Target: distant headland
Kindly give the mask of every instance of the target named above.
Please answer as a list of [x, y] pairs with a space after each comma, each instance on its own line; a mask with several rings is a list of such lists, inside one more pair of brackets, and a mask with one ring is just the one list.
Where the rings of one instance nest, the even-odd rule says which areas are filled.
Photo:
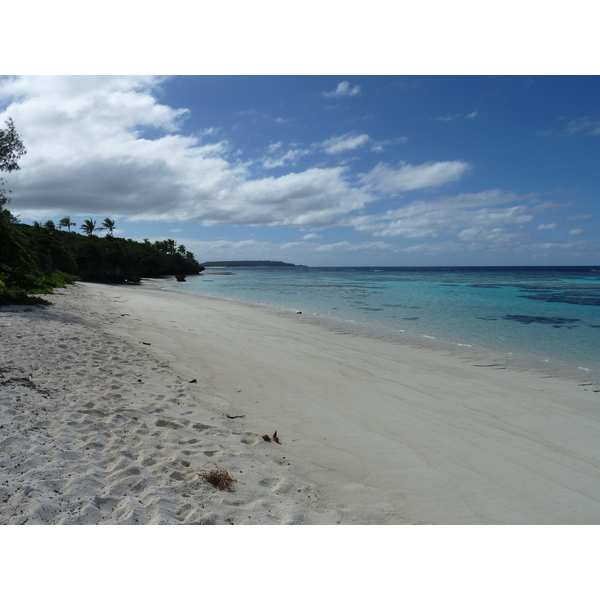
[[225, 267], [229, 268], [236, 267], [301, 267], [304, 265], [297, 265], [280, 261], [264, 260], [266, 261], [218, 261], [201, 263], [201, 266], [206, 267]]

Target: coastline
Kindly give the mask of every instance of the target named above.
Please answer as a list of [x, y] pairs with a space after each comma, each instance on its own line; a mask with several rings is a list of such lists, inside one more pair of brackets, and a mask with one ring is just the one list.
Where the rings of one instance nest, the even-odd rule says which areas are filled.
[[[600, 524], [600, 466], [596, 444], [600, 430], [600, 397], [597, 386], [490, 363], [484, 365], [470, 358], [327, 329], [305, 315], [285, 314], [229, 301], [162, 290], [154, 286], [116, 286], [78, 283], [49, 297], [56, 305], [45, 308], [8, 307], [0, 312], [0, 338], [6, 351], [0, 389], [8, 397], [1, 410], [3, 460], [0, 523], [107, 523], [508, 524]], [[216, 492], [196, 474], [214, 461], [237, 478], [233, 492]], [[261, 436], [277, 430], [281, 444], [264, 442]]]
[[[287, 282], [295, 287], [294, 294], [277, 294], [263, 287], [270, 285], [266, 277], [254, 277], [247, 279], [245, 274], [241, 281], [230, 287], [229, 280], [224, 287], [221, 282], [201, 283], [205, 277], [211, 278], [212, 273], [206, 273], [190, 280], [185, 286], [165, 279], [152, 282], [163, 289], [229, 300], [285, 313], [301, 310], [305, 320], [312, 318], [323, 326], [348, 333], [379, 338], [390, 342], [430, 348], [464, 356], [477, 356], [483, 360], [491, 360], [510, 368], [530, 370], [546, 375], [588, 380], [600, 386], [600, 359], [591, 328], [600, 328], [600, 321], [585, 321], [590, 316], [552, 310], [556, 303], [543, 302], [536, 306], [501, 305], [508, 315], [493, 309], [495, 300], [487, 298], [484, 303], [487, 314], [482, 313], [482, 300], [471, 307], [476, 318], [461, 323], [454, 314], [446, 318], [441, 310], [450, 306], [440, 306], [434, 322], [423, 318], [423, 311], [417, 310], [419, 316], [395, 315], [386, 311], [395, 305], [386, 303], [372, 294], [366, 304], [361, 297], [350, 294], [345, 300], [335, 305], [320, 299], [322, 289], [316, 284], [316, 303], [304, 288], [302, 279]], [[403, 301], [404, 309], [421, 309], [421, 299], [413, 297], [410, 293]], [[377, 288], [378, 282], [358, 280], [350, 284], [373, 286]], [[476, 323], [497, 322], [491, 326], [478, 327]], [[464, 305], [458, 298], [452, 304]], [[505, 322], [508, 329], [498, 329]], [[579, 325], [569, 326], [571, 319]], [[282, 287], [275, 283], [276, 290]]]

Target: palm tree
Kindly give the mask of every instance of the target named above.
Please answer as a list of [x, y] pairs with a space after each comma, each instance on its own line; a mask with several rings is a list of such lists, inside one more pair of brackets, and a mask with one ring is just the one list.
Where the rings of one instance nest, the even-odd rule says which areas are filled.
[[76, 223], [72, 221], [68, 215], [60, 220], [60, 226], [64, 227], [68, 227], [67, 228], [70, 233], [71, 227], [76, 227]]
[[108, 229], [109, 231], [107, 235], [107, 237], [113, 237], [113, 232], [116, 226], [116, 225], [115, 221], [109, 218], [107, 218], [102, 222], [103, 227], [97, 229], [102, 230]]
[[56, 228], [54, 221], [50, 220], [49, 220], [44, 224], [44, 228], [48, 230], [54, 231]]
[[91, 236], [96, 229], [97, 229], [96, 225], [96, 221], [94, 221], [90, 219], [86, 219], [83, 225], [79, 228], [83, 231], [88, 235]]

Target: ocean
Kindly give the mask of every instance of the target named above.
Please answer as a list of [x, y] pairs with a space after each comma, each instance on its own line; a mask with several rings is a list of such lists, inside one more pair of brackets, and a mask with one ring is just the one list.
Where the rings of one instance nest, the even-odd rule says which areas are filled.
[[378, 337], [393, 343], [405, 343], [435, 348], [470, 357], [484, 357], [497, 365], [537, 370], [553, 375], [574, 376], [600, 383], [600, 267], [415, 268], [401, 267], [239, 267], [235, 268], [208, 268], [199, 276], [188, 277], [186, 283], [164, 282], [163, 288], [242, 302], [303, 315], [338, 331]]

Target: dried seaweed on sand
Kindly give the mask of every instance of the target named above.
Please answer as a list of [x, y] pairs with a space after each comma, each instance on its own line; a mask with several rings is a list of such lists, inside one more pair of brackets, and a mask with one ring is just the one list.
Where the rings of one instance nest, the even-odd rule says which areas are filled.
[[215, 464], [215, 469], [209, 471], [203, 470], [198, 473], [201, 479], [211, 484], [220, 490], [230, 490], [233, 482], [237, 481], [235, 478], [231, 477], [227, 471]]

